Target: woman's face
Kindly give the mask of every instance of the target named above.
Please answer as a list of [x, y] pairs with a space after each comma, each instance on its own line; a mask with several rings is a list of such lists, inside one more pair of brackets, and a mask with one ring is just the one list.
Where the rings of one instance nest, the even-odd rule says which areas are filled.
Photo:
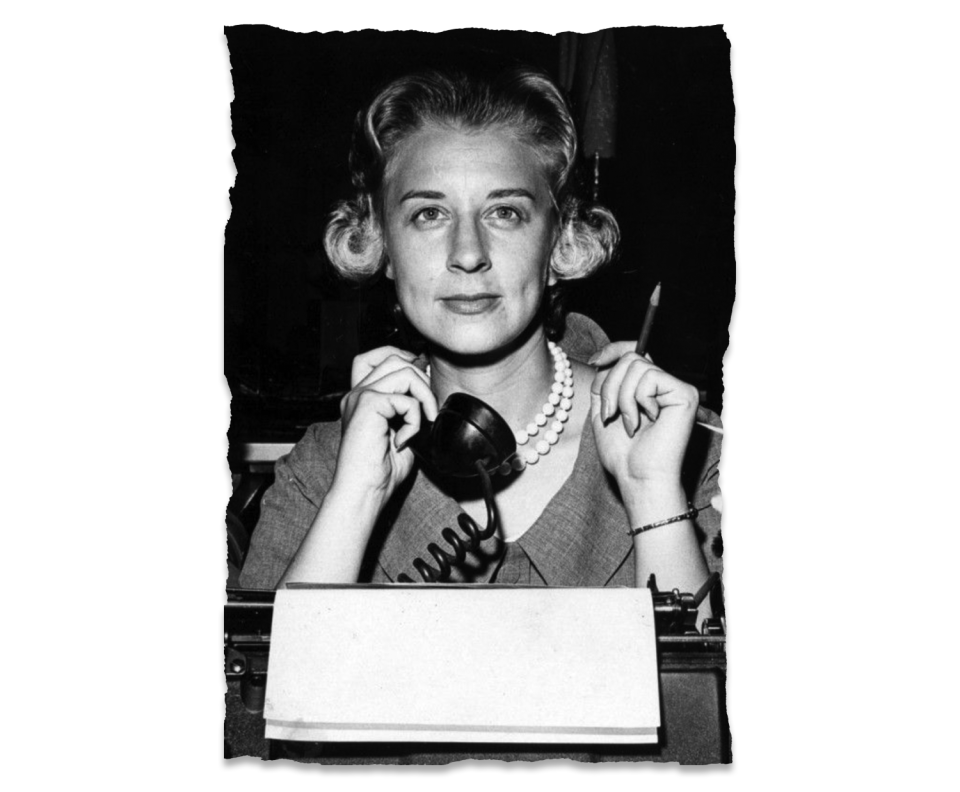
[[408, 320], [430, 341], [458, 354], [478, 354], [502, 348], [517, 338], [535, 318], [549, 278], [549, 263], [556, 223], [552, 200], [544, 169], [532, 148], [504, 129], [469, 132], [429, 125], [401, 143], [386, 170], [384, 196], [384, 236], [388, 261], [386, 274], [395, 281], [398, 299]]

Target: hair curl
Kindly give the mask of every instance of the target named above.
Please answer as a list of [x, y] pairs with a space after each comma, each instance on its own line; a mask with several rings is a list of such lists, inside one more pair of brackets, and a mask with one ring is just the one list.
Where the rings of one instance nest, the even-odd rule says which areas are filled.
[[357, 115], [350, 158], [351, 179], [357, 192], [355, 198], [339, 202], [329, 218], [324, 239], [325, 251], [342, 277], [360, 282], [379, 274], [385, 262], [381, 205], [383, 183], [394, 151], [408, 137], [430, 123], [480, 130], [498, 126], [509, 128], [534, 149], [543, 164], [558, 213], [558, 235], [549, 264], [558, 280], [584, 278], [612, 260], [619, 241], [619, 230], [613, 215], [605, 208], [582, 198], [573, 177], [578, 150], [575, 125], [561, 91], [546, 74], [528, 67], [514, 67], [495, 73], [473, 73], [460, 69], [448, 72], [425, 71], [396, 79], [379, 92], [367, 109]]

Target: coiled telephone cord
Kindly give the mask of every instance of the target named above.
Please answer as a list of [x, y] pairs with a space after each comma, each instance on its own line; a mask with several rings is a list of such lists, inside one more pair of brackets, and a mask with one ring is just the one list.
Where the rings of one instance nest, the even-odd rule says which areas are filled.
[[[411, 563], [424, 582], [432, 583], [448, 581], [453, 568], [462, 566], [468, 553], [476, 552], [484, 541], [498, 533], [499, 521], [496, 511], [491, 479], [482, 461], [477, 461], [475, 465], [480, 476], [484, 500], [487, 512], [487, 525], [482, 530], [476, 521], [464, 512], [460, 514], [457, 521], [464, 537], [460, 536], [452, 527], [446, 527], [441, 532], [441, 537], [454, 549], [452, 553], [442, 548], [436, 543], [429, 543], [426, 549], [438, 565], [435, 567], [418, 557]], [[402, 574], [397, 577], [397, 582], [408, 583], [415, 582], [408, 575]]]

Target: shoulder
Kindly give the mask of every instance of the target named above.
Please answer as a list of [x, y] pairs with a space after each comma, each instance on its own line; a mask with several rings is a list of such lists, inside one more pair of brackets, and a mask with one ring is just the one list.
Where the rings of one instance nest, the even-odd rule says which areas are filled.
[[332, 481], [340, 440], [340, 421], [312, 424], [290, 452], [277, 460], [274, 469], [275, 481], [264, 494], [260, 506], [260, 515], [239, 579], [240, 585], [245, 588], [274, 589], [306, 535]]
[[[699, 407], [697, 413], [697, 422], [706, 426], [696, 426], [691, 441], [691, 446], [700, 449], [700, 456], [703, 461], [704, 475], [715, 474], [720, 461], [723, 437], [723, 427], [721, 418], [718, 414], [704, 407]], [[706, 427], [713, 427], [714, 431]]]
[[574, 313], [569, 313], [566, 318], [564, 334], [560, 342], [563, 348], [572, 359], [580, 361], [586, 361], [611, 341], [603, 330], [596, 322], [582, 314]]
[[[721, 419], [716, 413], [701, 406], [697, 412], [698, 425], [694, 425], [688, 445], [681, 474], [684, 487], [690, 494], [707, 486], [715, 487], [718, 479], [723, 437]], [[716, 432], [707, 427], [713, 427]]]
[[298, 468], [307, 468], [318, 467], [322, 469], [332, 468], [335, 464], [336, 457], [339, 451], [341, 435], [341, 422], [338, 420], [329, 422], [321, 422], [310, 425], [301, 439], [291, 450], [288, 454], [279, 458], [276, 465]]
[[296, 492], [317, 507], [333, 479], [340, 444], [341, 426], [338, 421], [318, 423], [309, 426], [299, 442], [286, 454], [277, 459], [274, 468], [274, 485], [267, 494], [273, 501], [279, 498], [283, 492]]

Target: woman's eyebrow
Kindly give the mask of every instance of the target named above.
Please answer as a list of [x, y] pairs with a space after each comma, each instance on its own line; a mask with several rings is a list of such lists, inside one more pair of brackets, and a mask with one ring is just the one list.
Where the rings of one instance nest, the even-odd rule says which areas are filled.
[[535, 196], [528, 190], [521, 188], [509, 188], [507, 189], [499, 189], [490, 192], [487, 197], [489, 199], [497, 199], [515, 197], [526, 198], [533, 202], [537, 202]]
[[420, 199], [439, 200], [443, 199], [446, 197], [444, 193], [438, 191], [424, 190], [411, 190], [404, 194], [400, 200], [400, 204], [408, 200], [420, 198]]
[[[487, 200], [493, 200], [512, 197], [525, 198], [535, 203], [537, 198], [528, 190], [521, 188], [505, 188], [491, 191], [487, 196]], [[399, 202], [402, 203], [408, 200], [416, 199], [439, 200], [445, 199], [446, 195], [440, 191], [428, 190], [411, 190], [403, 194]]]

